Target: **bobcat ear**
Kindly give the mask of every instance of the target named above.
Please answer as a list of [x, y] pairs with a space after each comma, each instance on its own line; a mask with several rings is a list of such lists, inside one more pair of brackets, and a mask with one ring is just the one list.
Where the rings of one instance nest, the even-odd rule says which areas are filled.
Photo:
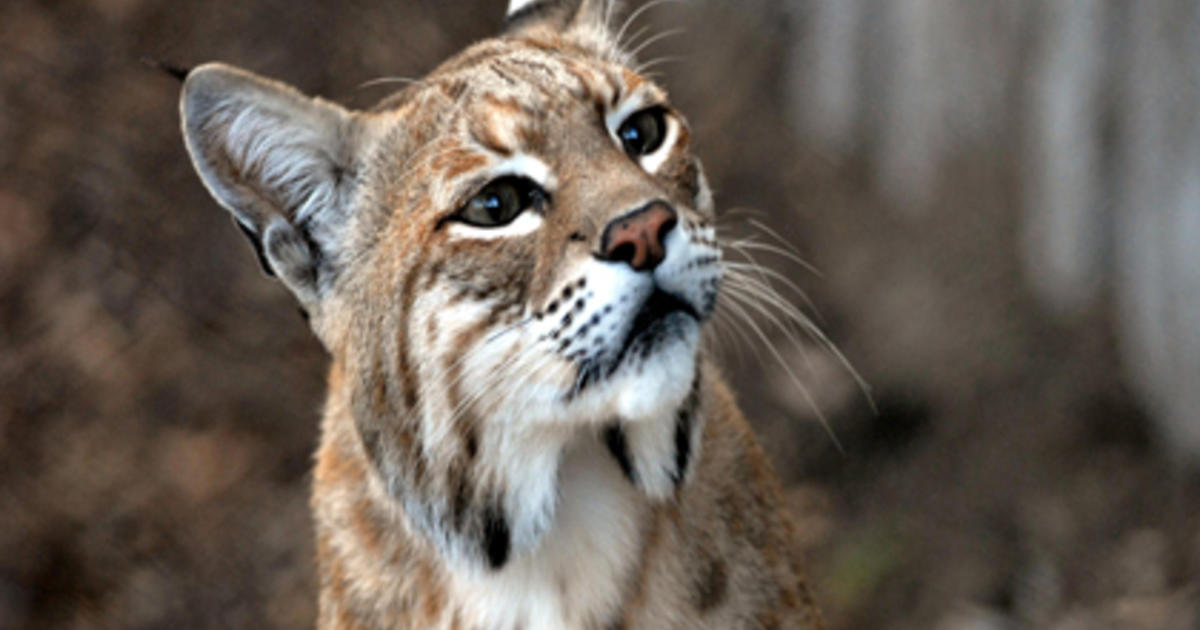
[[187, 76], [181, 96], [182, 127], [188, 152], [208, 191], [230, 212], [257, 249], [264, 269], [279, 276], [305, 307], [314, 307], [331, 280], [331, 255], [337, 230], [345, 221], [348, 190], [352, 185], [352, 156], [353, 116], [340, 106], [305, 96], [289, 86], [222, 64], [209, 63], [192, 70]]
[[585, 36], [599, 40], [609, 40], [609, 21], [615, 9], [616, 0], [510, 0], [506, 19], [508, 33], [520, 33], [540, 29], [547, 29]]

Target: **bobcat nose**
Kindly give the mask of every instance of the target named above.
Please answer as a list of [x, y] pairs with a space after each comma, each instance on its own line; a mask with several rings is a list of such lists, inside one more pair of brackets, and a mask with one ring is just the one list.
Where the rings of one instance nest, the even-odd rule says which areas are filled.
[[665, 257], [665, 249], [664, 242], [667, 234], [677, 224], [677, 215], [671, 206], [662, 201], [655, 201], [615, 219], [606, 226], [601, 239], [600, 258], [608, 261], [628, 263], [635, 271], [649, 271], [657, 267]]

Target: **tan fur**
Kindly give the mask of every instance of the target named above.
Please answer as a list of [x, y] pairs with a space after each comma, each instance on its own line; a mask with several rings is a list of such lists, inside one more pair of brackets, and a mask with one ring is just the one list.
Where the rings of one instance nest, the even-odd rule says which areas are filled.
[[[803, 579], [777, 482], [723, 381], [692, 333], [712, 312], [721, 271], [711, 198], [698, 161], [688, 150], [689, 130], [662, 90], [628, 68], [629, 60], [607, 35], [608, 3], [586, 0], [581, 3], [547, 2], [512, 22], [508, 35], [472, 46], [417, 83], [366, 112], [351, 112], [227, 66], [209, 65], [190, 73], [182, 102], [185, 137], [204, 182], [261, 246], [265, 263], [297, 295], [333, 358], [313, 491], [320, 583], [320, 629], [495, 630], [556, 627], [603, 630], [684, 628], [809, 629], [822, 627]], [[669, 251], [660, 268], [643, 272], [605, 258], [606, 228], [655, 203], [679, 218], [663, 229]], [[464, 225], [460, 210], [489, 182], [512, 176], [538, 181], [548, 196], [505, 227]], [[649, 278], [694, 309], [650, 337], [618, 347], [612, 336], [627, 328], [645, 294], [628, 288]], [[665, 110], [669, 141], [655, 155], [628, 156], [609, 128], [632, 108]], [[547, 593], [521, 600], [525, 582]]]

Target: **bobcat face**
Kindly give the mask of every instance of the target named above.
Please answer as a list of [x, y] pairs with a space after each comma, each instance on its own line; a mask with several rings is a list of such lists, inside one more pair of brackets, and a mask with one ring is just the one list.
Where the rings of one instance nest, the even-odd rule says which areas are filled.
[[420, 81], [366, 112], [352, 112], [225, 65], [204, 65], [188, 75], [182, 104], [185, 138], [206, 185], [257, 244], [263, 264], [295, 293], [334, 359], [330, 405], [347, 407], [385, 491], [402, 505], [411, 525], [451, 558], [501, 567], [512, 552], [531, 549], [554, 518], [558, 462], [581, 432], [604, 435], [632, 481], [653, 498], [667, 498], [685, 478], [701, 432], [692, 418], [701, 327], [715, 307], [721, 275], [711, 196], [698, 160], [689, 153], [689, 127], [660, 88], [630, 70], [603, 27], [604, 3], [585, 1], [574, 11], [543, 2], [534, 16], [515, 12], [507, 35], [471, 47]]
[[[380, 218], [364, 227], [367, 234], [380, 231], [397, 237], [377, 243], [363, 269], [396, 269], [383, 283], [403, 287], [403, 275], [418, 272], [435, 291], [421, 292], [410, 305], [398, 305], [425, 322], [426, 338], [420, 353], [450, 358], [431, 379], [452, 384], [447, 403], [453, 408], [472, 396], [488, 415], [514, 415], [519, 422], [597, 421], [651, 417], [679, 404], [690, 385], [700, 326], [713, 310], [720, 273], [707, 188], [696, 160], [688, 152], [688, 128], [660, 89], [622, 67], [585, 55], [534, 47], [517, 38], [488, 43], [463, 53], [470, 65], [451, 65], [392, 101], [373, 116], [380, 142], [368, 150], [367, 180]], [[431, 143], [414, 142], [410, 130], [414, 120], [429, 121], [438, 128]], [[416, 244], [422, 255], [397, 267], [380, 259], [411, 254]]]

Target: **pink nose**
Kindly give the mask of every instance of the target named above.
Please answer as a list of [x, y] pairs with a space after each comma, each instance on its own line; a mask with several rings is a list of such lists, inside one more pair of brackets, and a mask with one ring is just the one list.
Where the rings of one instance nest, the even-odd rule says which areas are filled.
[[625, 262], [637, 271], [646, 271], [655, 269], [665, 258], [664, 240], [669, 232], [677, 223], [677, 216], [671, 206], [661, 201], [654, 201], [641, 208], [612, 221], [604, 230], [600, 250], [602, 259], [615, 262]]

